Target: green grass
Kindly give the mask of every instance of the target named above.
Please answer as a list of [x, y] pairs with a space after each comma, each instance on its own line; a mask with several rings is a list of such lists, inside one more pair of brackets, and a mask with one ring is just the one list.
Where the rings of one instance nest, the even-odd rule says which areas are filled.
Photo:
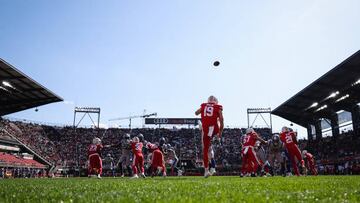
[[360, 176], [320, 176], [316, 177], [290, 177], [250, 178], [228, 177], [210, 177], [208, 180], [201, 177], [175, 177], [131, 180], [127, 178], [104, 178], [100, 180], [96, 179], [81, 178], [43, 179], [10, 179], [0, 180], [0, 202], [218, 202], [268, 202], [270, 201], [281, 202], [360, 202]]

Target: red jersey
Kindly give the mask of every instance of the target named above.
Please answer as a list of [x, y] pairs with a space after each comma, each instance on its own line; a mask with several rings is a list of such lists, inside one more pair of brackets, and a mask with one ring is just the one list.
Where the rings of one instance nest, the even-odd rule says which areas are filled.
[[131, 145], [132, 151], [135, 156], [142, 156], [142, 152], [143, 144], [142, 142], [132, 142]]
[[101, 151], [103, 147], [101, 144], [95, 145], [97, 144], [91, 144], [88, 148], [88, 156], [95, 154], [98, 154], [100, 156]]
[[296, 136], [294, 132], [282, 132], [280, 135], [280, 139], [284, 144], [285, 142], [285, 146], [287, 147], [292, 145], [296, 145], [297, 143]]
[[310, 160], [312, 160], [313, 159], [313, 155], [309, 153], [306, 153], [305, 155], [305, 159]]
[[201, 117], [202, 125], [206, 127], [209, 126], [213, 126], [218, 127], [218, 119], [220, 115], [220, 111], [222, 111], [223, 107], [220, 105], [213, 103], [204, 103], [202, 104], [201, 105]]
[[159, 147], [155, 144], [153, 144], [149, 142], [146, 144], [146, 148], [148, 148], [150, 152], [152, 152], [159, 149]]
[[248, 133], [250, 134], [246, 134], [243, 138], [242, 143], [243, 141], [243, 146], [245, 147], [250, 146], [254, 147], [257, 140], [257, 134], [255, 133]]

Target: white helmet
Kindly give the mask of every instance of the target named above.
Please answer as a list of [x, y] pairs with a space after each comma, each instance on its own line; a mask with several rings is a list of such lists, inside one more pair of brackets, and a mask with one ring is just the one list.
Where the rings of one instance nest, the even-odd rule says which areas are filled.
[[208, 102], [209, 103], [213, 103], [217, 104], [218, 102], [218, 100], [215, 96], [211, 95], [210, 97], [209, 95]]
[[283, 132], [288, 132], [289, 131], [288, 127], [284, 126], [283, 128], [282, 126], [282, 132], [285, 133]]
[[96, 137], [93, 139], [93, 144], [100, 144], [101, 143], [101, 139]]
[[303, 156], [305, 156], [307, 152], [307, 150], [303, 150], [302, 152]]
[[139, 142], [139, 139], [136, 135], [133, 139], [133, 142]]
[[254, 133], [255, 132], [253, 128], [250, 128], [246, 129], [246, 134]]

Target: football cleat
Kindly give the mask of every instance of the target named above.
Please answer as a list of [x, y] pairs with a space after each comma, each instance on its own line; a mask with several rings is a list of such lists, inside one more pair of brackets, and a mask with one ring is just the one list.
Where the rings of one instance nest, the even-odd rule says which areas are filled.
[[136, 174], [132, 176], [131, 179], [135, 179], [139, 178], [137, 174]]
[[141, 173], [141, 177], [143, 178], [147, 178], [146, 177], [144, 173]]
[[211, 176], [213, 176], [216, 172], [215, 168], [211, 168], [209, 173], [210, 173]]

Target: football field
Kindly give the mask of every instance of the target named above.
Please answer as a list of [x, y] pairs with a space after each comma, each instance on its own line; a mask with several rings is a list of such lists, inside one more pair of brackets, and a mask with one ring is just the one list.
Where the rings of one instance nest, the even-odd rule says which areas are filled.
[[78, 178], [40, 179], [8, 179], [0, 180], [0, 202], [318, 202], [360, 202], [360, 176], [320, 176], [316, 177], [269, 177], [265, 178], [261, 177], [253, 178], [227, 177], [212, 177], [205, 179], [202, 177], [179, 177], [135, 179], [121, 178], [106, 178], [100, 179]]

